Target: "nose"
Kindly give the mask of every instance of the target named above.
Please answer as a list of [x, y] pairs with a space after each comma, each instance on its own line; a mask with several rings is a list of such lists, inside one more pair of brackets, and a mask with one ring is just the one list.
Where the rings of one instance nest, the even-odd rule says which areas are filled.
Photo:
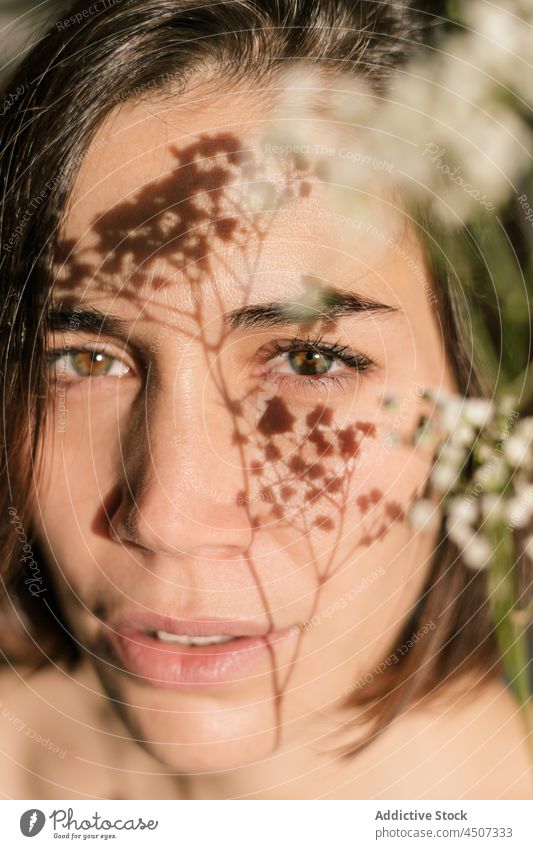
[[198, 399], [194, 390], [187, 392], [187, 403], [176, 404], [177, 389], [175, 384], [170, 387], [158, 386], [133, 412], [122, 446], [123, 467], [113, 514], [109, 517], [111, 535], [119, 541], [135, 545], [155, 553], [175, 556], [190, 555], [215, 548], [229, 557], [241, 555], [251, 545], [253, 532], [244, 492], [246, 475], [243, 471], [243, 458], [233, 438], [235, 424], [230, 410], [216, 400], [206, 402], [205, 393]]

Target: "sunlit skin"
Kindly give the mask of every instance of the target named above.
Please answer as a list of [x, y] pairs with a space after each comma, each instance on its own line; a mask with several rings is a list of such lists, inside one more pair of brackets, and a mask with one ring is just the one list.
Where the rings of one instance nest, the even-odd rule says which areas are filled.
[[[113, 782], [139, 797], [188, 795], [194, 798], [394, 795], [424, 789], [421, 773], [399, 782], [402, 731], [393, 740], [386, 782], [378, 769], [357, 783], [368, 754], [341, 769], [327, 752], [347, 739], [340, 727], [350, 686], [388, 654], [425, 583], [436, 529], [416, 530], [409, 521], [409, 508], [422, 493], [431, 457], [409, 441], [421, 411], [420, 386], [453, 388], [436, 308], [404, 257], [425, 265], [416, 241], [389, 205], [376, 199], [373, 210], [398, 248], [324, 211], [327, 202], [321, 180], [284, 162], [261, 164], [251, 152], [268, 116], [266, 103], [246, 92], [213, 95], [206, 85], [181, 100], [125, 105], [114, 112], [92, 142], [105, 156], [89, 151], [83, 162], [63, 235], [64, 254], [54, 292], [54, 309], [92, 309], [120, 318], [126, 338], [72, 329], [50, 331], [50, 378], [62, 408], [57, 405], [42, 445], [33, 521], [60, 597], [67, 627], [86, 652], [80, 672], [60, 673], [61, 687], [72, 688], [71, 712], [83, 686], [95, 714], [82, 712], [80, 734], [105, 728], [119, 747]], [[130, 613], [153, 612], [182, 620], [247, 620], [284, 634], [254, 666], [229, 682], [172, 689], [121, 670], [108, 647], [109, 622]], [[255, 325], [250, 307], [297, 303], [305, 297], [307, 279], [366, 303], [366, 309], [312, 320]], [[250, 186], [259, 176], [272, 183], [272, 202], [266, 213], [249, 206]], [[510, 722], [514, 708], [498, 688], [486, 698]], [[70, 792], [103, 795], [99, 788], [78, 790], [76, 772], [64, 763]], [[382, 399], [392, 393], [404, 405], [397, 421]]]

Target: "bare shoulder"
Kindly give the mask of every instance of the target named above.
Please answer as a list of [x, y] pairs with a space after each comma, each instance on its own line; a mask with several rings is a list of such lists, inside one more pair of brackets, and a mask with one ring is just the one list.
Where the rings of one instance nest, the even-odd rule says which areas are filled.
[[127, 731], [113, 711], [94, 671], [87, 663], [68, 669], [50, 664], [39, 671], [4, 668], [0, 670], [0, 745], [3, 767], [0, 771], [0, 798], [25, 799], [61, 799], [96, 798], [104, 799], [175, 798], [175, 788], [146, 753], [131, 740]]
[[65, 758], [64, 749], [54, 738], [54, 729], [60, 725], [53, 704], [68, 697], [69, 686], [59, 668], [49, 665], [38, 671], [27, 668], [4, 665], [0, 668], [0, 746], [2, 761], [2, 769], [0, 775], [0, 798], [29, 798], [38, 795], [40, 764], [49, 754]]
[[404, 733], [411, 731], [413, 752], [426, 769], [419, 770], [416, 798], [513, 799], [533, 799], [533, 767], [524, 723], [517, 703], [503, 682], [497, 678], [483, 683], [465, 681], [460, 687], [456, 687], [411, 711], [405, 718]]
[[464, 680], [440, 690], [438, 696], [428, 697], [402, 714], [369, 745], [353, 758], [333, 790], [324, 798], [399, 799], [533, 799], [533, 767], [526, 740], [525, 727], [515, 700], [502, 682], [494, 679], [483, 683]]

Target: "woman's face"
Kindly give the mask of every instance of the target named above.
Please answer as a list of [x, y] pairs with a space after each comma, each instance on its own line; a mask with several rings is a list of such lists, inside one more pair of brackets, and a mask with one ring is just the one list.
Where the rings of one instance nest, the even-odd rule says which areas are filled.
[[[427, 476], [430, 459], [408, 442], [421, 411], [420, 386], [450, 384], [434, 302], [418, 247], [385, 201], [374, 200], [372, 220], [351, 223], [330, 208], [324, 185], [297, 158], [260, 156], [254, 147], [268, 114], [253, 94], [198, 92], [178, 104], [122, 104], [98, 133], [80, 170], [63, 238], [64, 253], [54, 294], [55, 330], [50, 335], [50, 375], [55, 384], [55, 410], [43, 444], [35, 523], [71, 633], [83, 648], [130, 731], [159, 761], [180, 772], [231, 768], [306, 742], [334, 727], [353, 684], [385, 658], [421, 590], [428, 568], [434, 533], [413, 529], [407, 515]], [[387, 395], [396, 397], [396, 408], [382, 403]]]

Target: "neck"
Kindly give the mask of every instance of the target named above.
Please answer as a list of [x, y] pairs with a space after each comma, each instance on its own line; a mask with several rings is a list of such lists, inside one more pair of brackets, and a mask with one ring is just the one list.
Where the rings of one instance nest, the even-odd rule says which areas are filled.
[[[349, 758], [342, 758], [343, 748], [362, 736], [360, 730], [344, 730], [340, 713], [336, 717], [333, 709], [327, 717], [323, 714], [310, 720], [296, 731], [294, 724], [286, 730], [289, 734], [289, 740], [282, 740], [276, 749], [257, 756], [252, 763], [230, 768], [214, 769], [208, 764], [195, 773], [179, 774], [176, 767], [165, 765], [154, 756], [148, 748], [135, 742], [136, 734], [131, 734], [125, 717], [120, 718], [111, 703], [103, 713], [99, 699], [99, 724], [103, 731], [116, 733], [117, 738], [124, 741], [120, 759], [123, 770], [128, 763], [135, 769], [142, 763], [143, 769], [139, 776], [138, 798], [149, 798], [152, 790], [150, 775], [159, 775], [166, 785], [164, 797], [184, 800], [280, 799], [342, 798], [343, 787], [350, 785], [350, 792], [354, 793], [354, 782], [368, 760], [367, 749]], [[87, 665], [78, 673], [90, 682], [90, 689], [102, 691], [94, 668]], [[375, 743], [371, 748], [373, 756]]]
[[[332, 721], [323, 717], [309, 725], [296, 736], [291, 728], [290, 742], [282, 743], [276, 751], [258, 758], [253, 763], [229, 769], [181, 776], [176, 788], [181, 798], [197, 800], [216, 800], [243, 799], [252, 800], [342, 798], [349, 785], [349, 795], [345, 798], [354, 798], [355, 784], [359, 784], [358, 774], [366, 769], [373, 758], [374, 745], [369, 757], [367, 749], [347, 758], [342, 757], [343, 748], [361, 732], [339, 733], [340, 723], [333, 725]], [[364, 780], [359, 791], [364, 797]]]

